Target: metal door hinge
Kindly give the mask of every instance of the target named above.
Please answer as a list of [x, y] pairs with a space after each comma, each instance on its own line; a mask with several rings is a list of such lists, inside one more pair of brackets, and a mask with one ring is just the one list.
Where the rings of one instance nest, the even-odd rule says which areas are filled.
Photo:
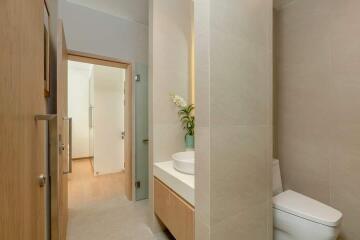
[[135, 77], [135, 81], [139, 82], [140, 81], [141, 81], [140, 73], [139, 75], [138, 73]]
[[141, 187], [141, 182], [140, 181], [136, 181], [135, 184], [135, 188], [137, 188], [137, 189]]

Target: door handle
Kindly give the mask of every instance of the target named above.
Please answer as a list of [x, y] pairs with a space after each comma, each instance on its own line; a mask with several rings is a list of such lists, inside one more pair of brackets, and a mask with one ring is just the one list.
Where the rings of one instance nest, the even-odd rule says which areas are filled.
[[56, 118], [57, 115], [55, 114], [37, 114], [39, 115], [35, 115], [35, 120], [38, 121], [50, 121]]
[[63, 172], [63, 174], [67, 174], [72, 173], [72, 118], [66, 117], [64, 117], [63, 120], [68, 121], [69, 125], [68, 132], [69, 146], [68, 163], [68, 170]]
[[[56, 121], [57, 115], [55, 114], [37, 114], [39, 115], [35, 115], [35, 120], [38, 121], [44, 121], [48, 122], [49, 130], [51, 131], [55, 131], [57, 126]], [[46, 184], [46, 177], [44, 174], [40, 174], [42, 175], [38, 176], [38, 183], [41, 188], [43, 188]]]
[[149, 141], [149, 139], [143, 139], [143, 141], [142, 139], [143, 143], [148, 143]]

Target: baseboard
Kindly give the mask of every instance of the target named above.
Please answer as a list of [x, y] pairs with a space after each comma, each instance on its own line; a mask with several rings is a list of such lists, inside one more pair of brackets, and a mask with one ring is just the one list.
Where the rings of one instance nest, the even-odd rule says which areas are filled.
[[73, 161], [80, 160], [88, 159], [92, 159], [94, 157], [92, 156], [86, 156], [88, 157], [84, 157], [72, 158]]
[[116, 169], [114, 170], [107, 170], [99, 172], [94, 172], [94, 175], [97, 176], [105, 175], [109, 174], [124, 173], [125, 171], [125, 169]]

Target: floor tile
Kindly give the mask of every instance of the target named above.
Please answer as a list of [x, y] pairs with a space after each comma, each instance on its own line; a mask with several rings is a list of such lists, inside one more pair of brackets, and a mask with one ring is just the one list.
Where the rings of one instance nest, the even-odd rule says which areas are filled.
[[151, 214], [148, 200], [133, 202], [128, 201], [124, 193], [123, 183], [124, 179], [123, 173], [112, 174], [101, 176], [93, 176], [91, 162], [88, 159], [84, 160], [77, 160], [73, 162], [73, 173], [69, 178], [69, 207], [68, 240], [165, 240], [174, 239], [169, 234], [160, 232], [155, 234], [150, 230], [149, 223]]

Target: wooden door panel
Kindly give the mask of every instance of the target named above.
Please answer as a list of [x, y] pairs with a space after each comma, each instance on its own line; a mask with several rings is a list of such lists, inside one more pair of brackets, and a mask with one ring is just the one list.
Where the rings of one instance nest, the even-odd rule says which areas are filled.
[[0, 239], [23, 240], [42, 240], [45, 236], [45, 212], [44, 189], [39, 186], [38, 176], [45, 173], [44, 165], [45, 157], [45, 123], [35, 121], [35, 115], [46, 113], [46, 102], [44, 96], [44, 40], [43, 17], [43, 1], [1, 0], [0, 5], [0, 134], [0, 168], [2, 172], [0, 176]]

